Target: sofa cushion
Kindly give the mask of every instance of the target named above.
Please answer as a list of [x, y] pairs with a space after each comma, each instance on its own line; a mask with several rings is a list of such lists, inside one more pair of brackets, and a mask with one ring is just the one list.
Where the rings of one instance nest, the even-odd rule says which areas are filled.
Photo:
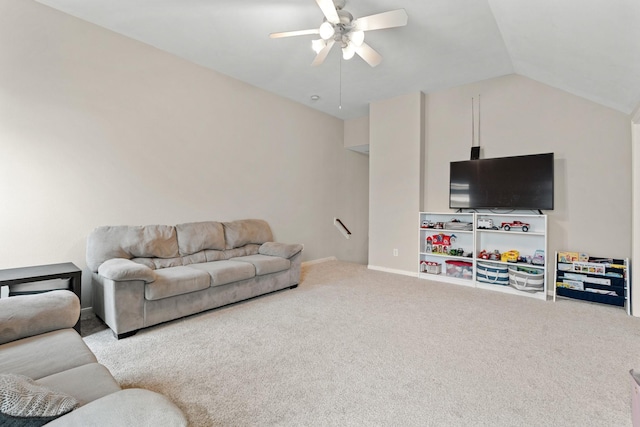
[[183, 265], [183, 261], [181, 257], [167, 258], [161, 258], [155, 257], [150, 259], [154, 265], [156, 270], [158, 269], [174, 267], [181, 266]]
[[135, 388], [129, 388], [108, 395], [100, 399], [91, 402], [50, 423], [45, 427], [65, 427], [110, 426], [119, 427], [123, 426], [148, 427], [164, 426], [179, 427], [185, 427], [189, 425], [185, 416], [179, 408], [166, 397], [158, 393], [147, 390]]
[[196, 291], [208, 288], [211, 283], [211, 278], [207, 273], [199, 270], [183, 266], [166, 268], [156, 271], [156, 280], [152, 283], [145, 284], [145, 298], [148, 300], [156, 300]]
[[90, 363], [97, 363], [96, 358], [76, 331], [72, 329], [62, 329], [4, 344], [0, 346], [0, 374], [9, 373], [24, 375], [36, 380], [49, 375]]
[[76, 324], [80, 315], [80, 302], [78, 298], [73, 292], [65, 290], [54, 290], [46, 293], [11, 297], [11, 298], [0, 298], [0, 345], [26, 337], [37, 335], [54, 330], [70, 328]]
[[260, 246], [259, 251], [260, 254], [286, 258], [290, 258], [300, 252], [304, 247], [300, 244], [291, 244], [272, 242], [267, 242]]
[[139, 263], [134, 262], [128, 259], [119, 258], [115, 258], [105, 261], [98, 269], [98, 274], [106, 278], [116, 281], [142, 280], [148, 283], [154, 281], [156, 277], [153, 270], [147, 266]]
[[228, 259], [245, 256], [258, 254], [259, 252], [260, 245], [254, 244], [248, 244], [241, 247], [230, 249], [223, 251], [224, 255], [224, 259]]
[[213, 221], [208, 221], [204, 222], [195, 222], [176, 225], [177, 236], [180, 255], [190, 255], [208, 249], [221, 250], [225, 249], [225, 240], [224, 229], [222, 223]]
[[238, 261], [250, 263], [255, 267], [256, 275], [263, 275], [277, 272], [289, 269], [291, 264], [289, 260], [285, 258], [257, 254], [243, 257], [232, 258], [231, 261]]
[[223, 223], [226, 243], [226, 249], [229, 249], [241, 247], [251, 243], [259, 245], [274, 239], [270, 227], [266, 221], [257, 219], [246, 219]]
[[225, 260], [229, 258], [225, 255], [225, 251], [215, 250], [205, 250], [204, 253], [206, 258], [206, 262], [216, 261], [221, 260]]
[[78, 401], [73, 397], [64, 393], [53, 391], [25, 376], [13, 374], [1, 374], [0, 379], [0, 413], [8, 416], [1, 425], [11, 425], [13, 421], [17, 425], [34, 425], [42, 425], [78, 407]]
[[249, 279], [255, 276], [255, 268], [252, 264], [245, 262], [240, 262], [225, 260], [218, 261], [199, 264], [192, 264], [186, 268], [190, 268], [206, 272], [211, 276], [212, 281], [211, 286], [218, 286], [242, 280]]
[[96, 228], [87, 238], [87, 265], [93, 272], [97, 272], [99, 266], [108, 259], [117, 258], [125, 258], [129, 259], [138, 257], [149, 258], [173, 258], [179, 256], [175, 227], [163, 225], [149, 225], [145, 226], [104, 226]]
[[182, 257], [182, 262], [184, 266], [192, 264], [207, 262], [206, 251], [201, 251], [190, 255], [186, 255]]
[[52, 390], [68, 394], [76, 398], [81, 405], [83, 405], [107, 395], [122, 390], [106, 367], [98, 363], [90, 363], [74, 368], [70, 369], [45, 377], [38, 379], [37, 383], [47, 387]]

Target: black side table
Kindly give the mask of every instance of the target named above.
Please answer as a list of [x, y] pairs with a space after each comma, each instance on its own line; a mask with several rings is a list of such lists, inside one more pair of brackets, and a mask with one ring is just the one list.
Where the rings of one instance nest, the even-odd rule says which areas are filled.
[[[34, 266], [19, 268], [0, 270], [0, 286], [7, 286], [53, 279], [69, 279], [69, 289], [76, 294], [81, 302], [81, 280], [82, 270], [69, 261], [68, 263]], [[79, 317], [74, 329], [80, 334], [80, 317]]]

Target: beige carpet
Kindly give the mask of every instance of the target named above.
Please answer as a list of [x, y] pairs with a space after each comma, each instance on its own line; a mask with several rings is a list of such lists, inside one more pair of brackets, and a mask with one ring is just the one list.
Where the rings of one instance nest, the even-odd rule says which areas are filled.
[[194, 426], [630, 426], [630, 368], [640, 368], [640, 319], [628, 316], [619, 308], [562, 299], [554, 303], [367, 270], [364, 266], [335, 261], [307, 266], [299, 287], [140, 331], [133, 337], [117, 341], [107, 329], [85, 336], [85, 341], [124, 387], [143, 387], [166, 394], [182, 408]]

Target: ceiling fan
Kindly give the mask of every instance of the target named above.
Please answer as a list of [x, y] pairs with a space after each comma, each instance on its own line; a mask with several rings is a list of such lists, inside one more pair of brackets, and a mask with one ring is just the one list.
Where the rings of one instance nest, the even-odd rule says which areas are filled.
[[312, 63], [313, 67], [322, 64], [334, 44], [338, 43], [342, 49], [343, 59], [348, 60], [357, 54], [372, 67], [379, 65], [382, 60], [382, 56], [364, 41], [365, 31], [369, 31], [403, 26], [407, 25], [408, 15], [404, 9], [399, 9], [354, 19], [350, 13], [343, 9], [346, 2], [345, 0], [316, 0], [325, 17], [319, 28], [313, 29], [275, 33], [270, 34], [270, 38], [277, 38], [306, 35], [319, 35], [320, 38], [312, 41], [312, 47], [317, 55]]

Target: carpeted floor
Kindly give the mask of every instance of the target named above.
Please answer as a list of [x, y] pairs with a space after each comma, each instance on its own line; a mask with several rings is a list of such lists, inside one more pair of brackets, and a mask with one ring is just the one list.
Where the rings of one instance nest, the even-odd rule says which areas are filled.
[[631, 391], [629, 369], [640, 368], [640, 321], [619, 308], [566, 300], [553, 303], [368, 270], [365, 266], [334, 261], [304, 267], [301, 286], [144, 330], [132, 337], [117, 341], [103, 325], [85, 318], [82, 335], [101, 363], [105, 364], [123, 386], [148, 388], [169, 396], [185, 413], [194, 426], [630, 426]]

